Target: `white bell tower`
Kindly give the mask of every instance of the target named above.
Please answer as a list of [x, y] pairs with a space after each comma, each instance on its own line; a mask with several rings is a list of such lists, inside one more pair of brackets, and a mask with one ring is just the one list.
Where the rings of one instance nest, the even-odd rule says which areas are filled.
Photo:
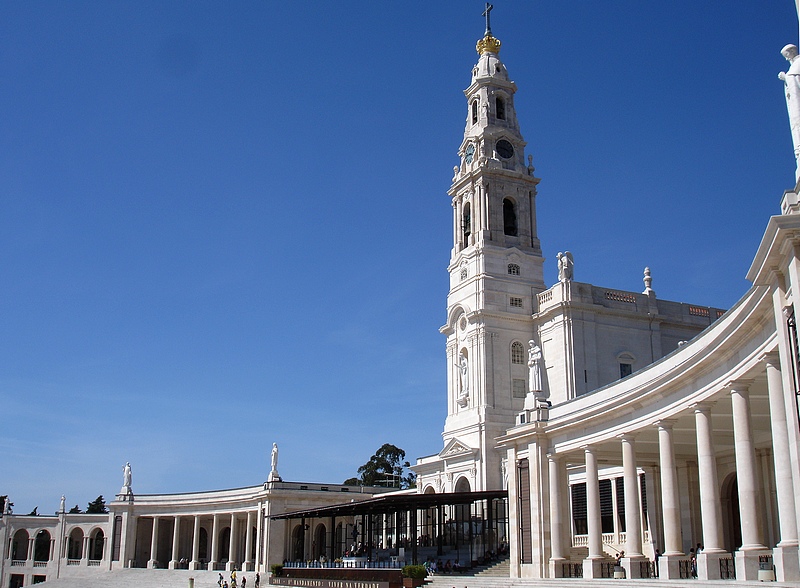
[[513, 100], [517, 88], [499, 57], [500, 41], [492, 36], [489, 19], [490, 7], [487, 3], [485, 36], [477, 42], [478, 61], [472, 71], [471, 85], [465, 90], [467, 111], [465, 134], [458, 152], [460, 159], [449, 193], [453, 208], [453, 245], [449, 267], [448, 322], [439, 330], [447, 336], [448, 412], [443, 434], [445, 448], [436, 456], [422, 459], [415, 468], [424, 483], [439, 491], [491, 490], [504, 488], [502, 454], [494, 449], [494, 439], [515, 424], [516, 415], [522, 410], [528, 387], [528, 348], [534, 329], [532, 315], [535, 296], [544, 290], [543, 263], [536, 222], [536, 187], [540, 179], [533, 176], [532, 156], [525, 157], [526, 144], [520, 132]]

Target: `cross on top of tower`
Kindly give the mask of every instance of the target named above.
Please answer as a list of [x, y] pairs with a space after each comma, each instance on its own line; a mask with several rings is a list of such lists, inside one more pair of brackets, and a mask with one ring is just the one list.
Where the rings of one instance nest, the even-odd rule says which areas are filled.
[[493, 5], [487, 2], [485, 10], [482, 14], [486, 20], [486, 25], [485, 36], [491, 36], [490, 15], [491, 10], [493, 9]]
[[478, 41], [476, 48], [479, 54], [490, 53], [498, 53], [501, 45], [500, 41], [492, 36], [490, 21], [490, 14], [494, 6], [487, 1], [485, 9], [482, 14], [485, 18], [486, 22], [486, 30], [483, 38]]

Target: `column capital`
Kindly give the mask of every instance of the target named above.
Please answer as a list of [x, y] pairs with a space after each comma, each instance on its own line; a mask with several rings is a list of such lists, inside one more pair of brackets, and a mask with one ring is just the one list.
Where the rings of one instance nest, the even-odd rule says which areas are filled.
[[616, 438], [623, 442], [634, 442], [636, 438], [638, 431], [634, 432], [626, 432], [616, 435]]
[[690, 407], [695, 414], [701, 413], [702, 414], [709, 414], [715, 402], [707, 401], [702, 401], [704, 402], [699, 402], [692, 405]]
[[726, 382], [723, 388], [729, 392], [730, 395], [736, 392], [748, 392], [750, 386], [754, 381], [751, 379], [739, 379]]
[[780, 370], [780, 360], [779, 353], [776, 349], [763, 354], [759, 357], [759, 361], [765, 364], [770, 365]]
[[677, 419], [661, 419], [654, 422], [652, 426], [660, 430], [672, 430], [672, 429], [677, 421]]
[[594, 446], [590, 445], [585, 445], [580, 447], [584, 452], [585, 454], [589, 454], [594, 455], [596, 450], [595, 450]]

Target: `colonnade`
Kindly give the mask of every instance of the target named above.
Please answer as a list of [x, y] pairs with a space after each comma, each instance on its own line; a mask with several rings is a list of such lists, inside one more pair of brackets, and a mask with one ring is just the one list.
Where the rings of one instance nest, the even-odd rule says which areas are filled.
[[[764, 534], [762, 497], [761, 476], [758, 466], [751, 419], [750, 388], [753, 380], [730, 381], [721, 392], [708, 401], [691, 405], [690, 410], [652, 424], [657, 431], [661, 522], [663, 529], [663, 551], [659, 564], [661, 577], [680, 578], [679, 561], [687, 559], [684, 543], [675, 441], [674, 423], [680, 418], [689, 416], [694, 421], [700, 522], [703, 548], [697, 555], [697, 574], [700, 579], [720, 579], [722, 559], [734, 560], [737, 579], [753, 580], [758, 578], [759, 558], [773, 556], [778, 581], [800, 579], [800, 562], [798, 558], [798, 529], [783, 383], [777, 352], [762, 356], [762, 372], [758, 377], [765, 377], [769, 396], [769, 413], [779, 540], [774, 549], [768, 548]], [[587, 538], [588, 555], [583, 564], [583, 576], [587, 578], [601, 577], [601, 561], [608, 558], [603, 548], [599, 481], [598, 451], [608, 460], [609, 453], [619, 453], [623, 470], [625, 505], [625, 556], [621, 561], [628, 578], [641, 577], [639, 562], [645, 559], [642, 546], [642, 505], [640, 501], [636, 441], [645, 430], [639, 429], [583, 447], [582, 460], [573, 453], [561, 455], [554, 451], [548, 453], [550, 534], [551, 540], [550, 569], [553, 576], [559, 576], [559, 564], [568, 559], [570, 535], [569, 510], [564, 497], [569, 496], [566, 465], [583, 462], [586, 480]], [[716, 403], [729, 403], [731, 420], [726, 429], [732, 432], [742, 544], [733, 556], [725, 547], [717, 450], [711, 412]]]
[[[240, 569], [246, 571], [254, 571], [260, 563], [260, 549], [255, 549], [256, 544], [261, 544], [262, 528], [258, 511], [249, 510], [244, 512], [185, 515], [155, 515], [136, 518], [137, 531], [143, 519], [152, 519], [152, 526], [149, 537], [149, 554], [146, 564], [148, 568], [162, 567], [165, 562], [159, 561], [158, 554], [164, 552], [163, 546], [160, 542], [165, 534], [160, 532], [161, 526], [172, 522], [172, 531], [168, 551], [169, 557], [167, 568], [174, 569], [185, 566], [193, 570], [227, 570]], [[185, 521], [191, 521], [192, 527], [190, 543], [191, 551], [181, 540], [181, 528]], [[210, 546], [206, 545], [205, 553], [201, 553], [201, 536], [203, 529], [210, 538]], [[222, 535], [226, 528], [230, 529], [227, 545], [223, 545]], [[227, 559], [222, 552], [224, 547], [227, 547]], [[211, 527], [209, 534], [207, 527], [210, 521]]]

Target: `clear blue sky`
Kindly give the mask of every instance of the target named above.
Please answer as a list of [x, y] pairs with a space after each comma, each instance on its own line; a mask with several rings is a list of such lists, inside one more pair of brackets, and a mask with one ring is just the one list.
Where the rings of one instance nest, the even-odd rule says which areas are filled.
[[[267, 478], [271, 443], [280, 445], [280, 474], [290, 481], [342, 482], [385, 441], [400, 446], [413, 458], [439, 452], [445, 411], [445, 338], [437, 330], [444, 321], [451, 228], [448, 188], [467, 113], [464, 95], [483, 30], [482, 1], [352, 2], [15, 2], [0, 6], [0, 483], [20, 512], [54, 512], [63, 492], [70, 507], [120, 490], [123, 463], [131, 461], [135, 493], [207, 490], [259, 484]], [[493, 31], [504, 43], [500, 55], [518, 86], [516, 110], [539, 176], [538, 218], [548, 285], [555, 281], [555, 253], [569, 248], [575, 255], [575, 280], [641, 292], [643, 267], [649, 265], [660, 298], [728, 308], [746, 291], [745, 274], [770, 214], [778, 213], [781, 193], [794, 184], [794, 162], [781, 81], [783, 44], [797, 41], [797, 20], [792, 0], [614, 2], [494, 0]]]

